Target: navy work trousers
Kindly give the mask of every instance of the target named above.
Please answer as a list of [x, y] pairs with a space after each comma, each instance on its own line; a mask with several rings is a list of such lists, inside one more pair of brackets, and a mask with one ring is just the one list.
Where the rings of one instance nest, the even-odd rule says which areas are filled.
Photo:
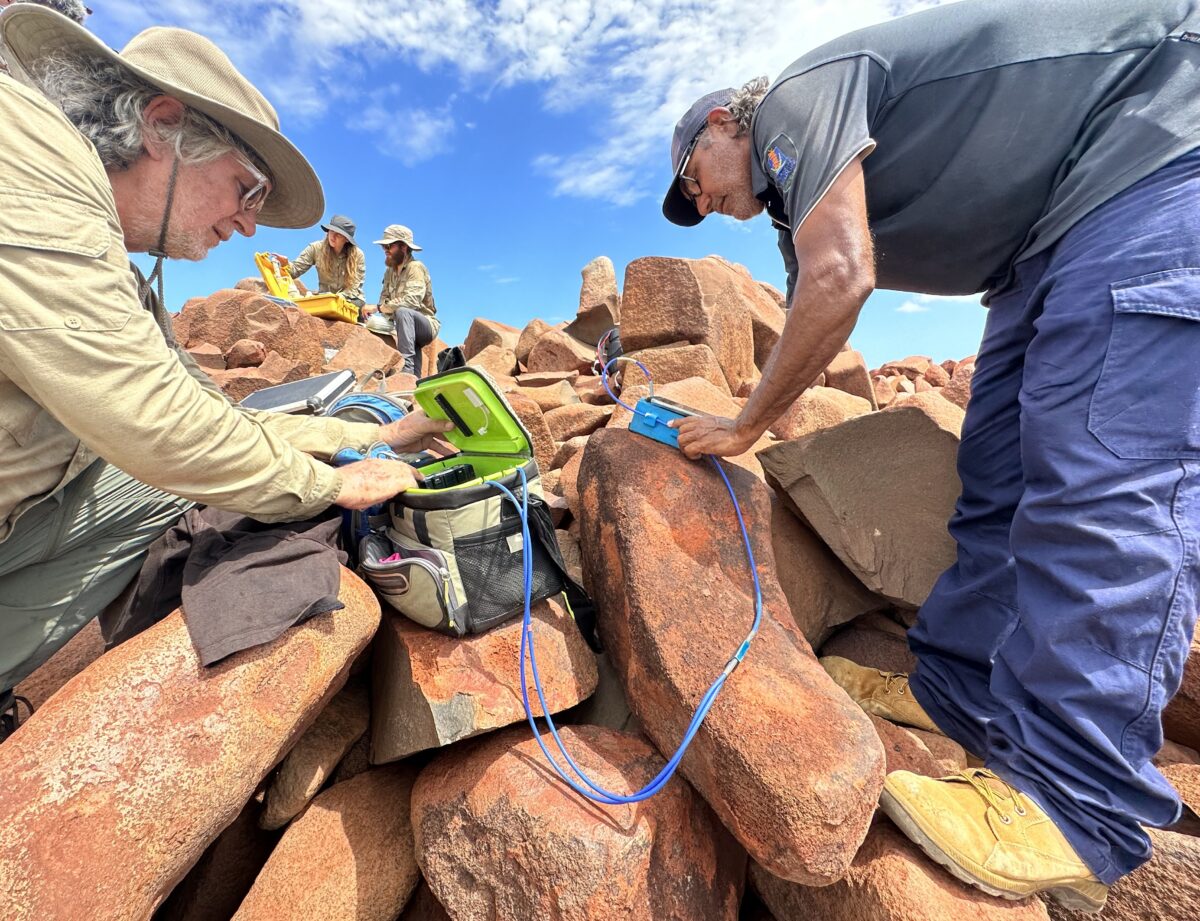
[[957, 462], [963, 490], [949, 529], [958, 546], [956, 563], [938, 580], [909, 638], [919, 663], [910, 683], [916, 698], [943, 730], [984, 760], [987, 767], [1041, 804], [1100, 880], [1110, 883], [1148, 859], [1151, 844], [1139, 825], [1165, 826], [1179, 819], [1179, 798], [1150, 760], [1162, 743], [1161, 711], [1178, 688], [1196, 617], [1200, 535], [1200, 150], [1162, 168], [1087, 216], [1049, 251], [1020, 263], [1014, 282], [992, 297]]

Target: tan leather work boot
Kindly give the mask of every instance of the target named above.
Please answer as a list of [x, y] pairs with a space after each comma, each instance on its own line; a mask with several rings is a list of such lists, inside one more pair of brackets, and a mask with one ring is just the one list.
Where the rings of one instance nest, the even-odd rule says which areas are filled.
[[879, 805], [904, 833], [956, 878], [994, 896], [1015, 900], [1043, 892], [1071, 909], [1097, 913], [1105, 904], [1108, 888], [1092, 874], [1045, 812], [1027, 797], [986, 769], [973, 769], [938, 780], [903, 771], [892, 772], [886, 779]]
[[945, 735], [930, 718], [909, 691], [907, 676], [901, 673], [886, 672], [862, 666], [842, 657], [828, 656], [818, 660], [831, 677], [864, 711], [892, 722], [913, 727], [941, 735]]

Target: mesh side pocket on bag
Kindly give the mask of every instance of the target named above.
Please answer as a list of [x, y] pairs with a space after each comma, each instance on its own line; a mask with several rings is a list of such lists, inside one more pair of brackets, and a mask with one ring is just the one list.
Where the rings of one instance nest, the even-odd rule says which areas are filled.
[[[468, 632], [480, 632], [524, 612], [523, 554], [522, 537], [519, 520], [454, 540], [454, 554], [468, 602], [469, 618]], [[537, 601], [562, 591], [562, 580], [557, 568], [536, 538], [532, 538], [533, 566], [533, 582], [532, 600]]]

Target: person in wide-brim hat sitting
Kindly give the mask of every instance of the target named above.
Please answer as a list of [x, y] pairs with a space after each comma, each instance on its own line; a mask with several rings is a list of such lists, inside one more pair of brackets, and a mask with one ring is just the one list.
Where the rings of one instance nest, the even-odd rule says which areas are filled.
[[425, 265], [413, 255], [423, 248], [416, 244], [411, 229], [403, 225], [393, 224], [386, 227], [382, 238], [374, 242], [383, 248], [386, 266], [378, 305], [366, 305], [366, 328], [391, 340], [403, 358], [403, 370], [419, 377], [422, 372], [420, 350], [434, 340], [440, 329], [430, 275]]
[[351, 219], [343, 215], [333, 215], [328, 223], [320, 226], [326, 233], [325, 238], [311, 243], [294, 259], [290, 260], [290, 277], [297, 279], [315, 265], [318, 276], [318, 292], [340, 295], [360, 308], [364, 306], [363, 290], [366, 268], [365, 256], [355, 240], [356, 225]]
[[[401, 450], [418, 450], [428, 434], [446, 429], [417, 413], [386, 427], [236, 410], [176, 343], [161, 299], [163, 258], [199, 259], [236, 233], [251, 237], [259, 224], [300, 228], [316, 223], [325, 207], [320, 182], [306, 159], [282, 133], [273, 107], [214, 44], [195, 33], [173, 28], [148, 28], [117, 53], [70, 19], [37, 5], [15, 4], [0, 14], [0, 42], [14, 77], [0, 74], [0, 163], [4, 163], [0, 234], [0, 689], [0, 740], [18, 721], [11, 690], [117, 596], [137, 573], [149, 545], [196, 502], [270, 521], [308, 518], [335, 503], [357, 510], [384, 500], [415, 483], [410, 467], [377, 459], [335, 469], [323, 462], [344, 446], [364, 450], [381, 439]], [[130, 264], [130, 251], [157, 256], [158, 296]]]

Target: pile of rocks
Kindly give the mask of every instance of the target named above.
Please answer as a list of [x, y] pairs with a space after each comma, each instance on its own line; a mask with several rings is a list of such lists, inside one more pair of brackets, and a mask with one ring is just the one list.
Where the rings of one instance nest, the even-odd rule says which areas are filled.
[[[517, 620], [478, 637], [452, 641], [384, 609], [352, 573], [343, 573], [344, 611], [315, 618], [276, 641], [203, 670], [187, 640], [181, 612], [102, 657], [94, 631], [85, 631], [23, 686], [41, 708], [0, 750], [0, 912], [4, 918], [217, 918], [506, 919], [754, 919], [1047, 919], [1042, 902], [1004, 903], [960, 886], [874, 811], [885, 770], [901, 768], [938, 776], [967, 766], [965, 751], [947, 739], [866, 716], [823, 673], [813, 650], [889, 670], [910, 670], [905, 629], [955, 550], [945, 528], [959, 490], [954, 461], [974, 363], [911, 357], [873, 370], [848, 346], [752, 450], [726, 464], [748, 526], [763, 594], [764, 621], [747, 658], [730, 678], [671, 781], [648, 802], [608, 807], [584, 801], [554, 777], [525, 723], [519, 688]], [[537, 604], [534, 633], [545, 696], [576, 763], [605, 788], [626, 793], [644, 786], [677, 748], [693, 709], [747, 631], [754, 596], [736, 518], [717, 472], [627, 431], [631, 414], [612, 402], [594, 372], [596, 342], [617, 323], [626, 353], [652, 371], [656, 392], [706, 412], [734, 416], [753, 389], [785, 323], [781, 295], [737, 266], [711, 256], [700, 260], [645, 258], [629, 264], [620, 293], [611, 261], [601, 258], [586, 266], [577, 318], [555, 327], [537, 319], [520, 329], [480, 318], [472, 324], [463, 351], [495, 379], [530, 434], [567, 563], [596, 600], [605, 654], [594, 656], [557, 602]], [[331, 368], [382, 373], [389, 390], [412, 389], [387, 346], [356, 327], [314, 319], [241, 289], [190, 302], [176, 322], [177, 337], [232, 397]], [[1113, 889], [1108, 918], [1185, 918], [1200, 913], [1200, 837], [1156, 831], [1156, 858]], [[1200, 651], [1165, 719], [1168, 737], [1158, 762], [1195, 809], [1200, 797]], [[647, 387], [627, 369], [622, 398], [632, 403]]]
[[[412, 390], [416, 378], [399, 372], [400, 355], [386, 340], [358, 325], [315, 318], [293, 307], [289, 307], [255, 289], [252, 279], [240, 282], [238, 287], [188, 301], [173, 322], [176, 340], [235, 403], [258, 389], [299, 380], [328, 371], [351, 369], [360, 381], [374, 374], [385, 381], [385, 390]], [[437, 353], [447, 345], [437, 338], [422, 350], [423, 369], [435, 368]]]

